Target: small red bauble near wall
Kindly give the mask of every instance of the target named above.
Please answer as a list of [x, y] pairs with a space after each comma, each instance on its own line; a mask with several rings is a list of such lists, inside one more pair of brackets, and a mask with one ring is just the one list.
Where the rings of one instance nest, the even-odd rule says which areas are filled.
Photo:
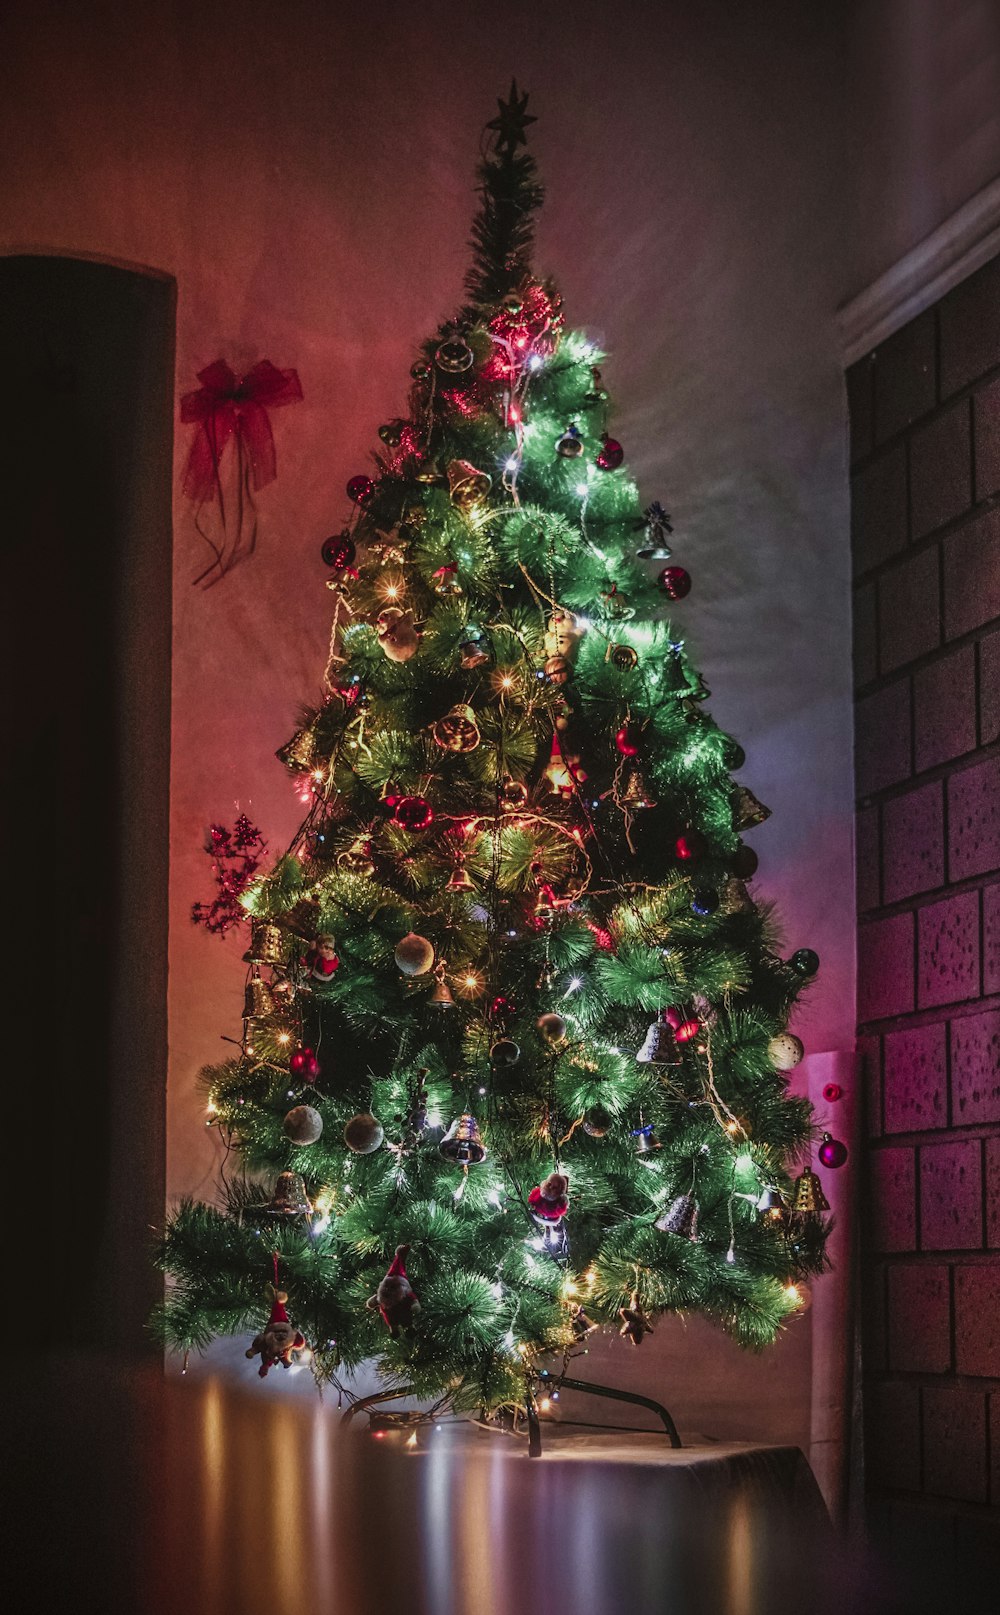
[[825, 1085], [822, 1091], [824, 1100], [830, 1103], [838, 1102], [843, 1096], [843, 1090], [841, 1086], [834, 1081]]
[[687, 596], [691, 590], [692, 582], [690, 575], [683, 567], [672, 565], [664, 568], [659, 575], [658, 582], [660, 588], [670, 600], [679, 600]]
[[326, 538], [321, 549], [321, 557], [325, 565], [335, 570], [344, 570], [353, 564], [356, 554], [355, 543], [346, 531]]
[[365, 475], [358, 475], [350, 479], [346, 487], [347, 496], [356, 504], [363, 505], [369, 502], [375, 492], [375, 485], [371, 478]]
[[844, 1143], [834, 1138], [828, 1132], [824, 1134], [817, 1153], [820, 1163], [829, 1169], [835, 1169], [844, 1165], [848, 1158], [848, 1149]]
[[602, 446], [597, 455], [595, 463], [597, 467], [605, 471], [612, 471], [620, 467], [624, 459], [624, 451], [620, 443], [606, 434], [602, 438]]

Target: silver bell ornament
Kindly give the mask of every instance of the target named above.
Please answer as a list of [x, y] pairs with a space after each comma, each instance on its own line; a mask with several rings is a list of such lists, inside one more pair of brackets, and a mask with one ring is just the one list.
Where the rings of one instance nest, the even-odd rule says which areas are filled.
[[455, 1119], [447, 1131], [439, 1146], [441, 1154], [450, 1161], [462, 1165], [480, 1164], [488, 1154], [476, 1119], [471, 1113], [466, 1113]]
[[692, 1242], [697, 1242], [698, 1205], [694, 1196], [689, 1193], [678, 1196], [654, 1225], [658, 1230], [676, 1235]]
[[774, 1187], [768, 1187], [763, 1189], [756, 1203], [756, 1208], [761, 1220], [779, 1226], [784, 1224], [787, 1220], [788, 1209], [785, 1199], [780, 1190]]
[[284, 1171], [277, 1176], [271, 1200], [267, 1207], [268, 1212], [274, 1215], [296, 1215], [309, 1214], [313, 1209], [306, 1193], [304, 1180], [301, 1174], [293, 1171]]
[[644, 1043], [636, 1054], [636, 1062], [660, 1065], [677, 1065], [681, 1063], [681, 1058], [673, 1028], [665, 1021], [657, 1021], [649, 1025]]

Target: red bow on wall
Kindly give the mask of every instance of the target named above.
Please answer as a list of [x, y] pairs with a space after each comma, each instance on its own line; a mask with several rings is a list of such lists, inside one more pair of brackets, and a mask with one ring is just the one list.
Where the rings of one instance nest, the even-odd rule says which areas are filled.
[[280, 370], [267, 360], [261, 360], [240, 378], [222, 358], [197, 373], [202, 387], [181, 397], [180, 416], [182, 423], [202, 426], [192, 445], [183, 483], [184, 494], [199, 504], [222, 495], [218, 468], [225, 449], [234, 434], [245, 449], [251, 486], [256, 491], [276, 479], [276, 456], [268, 409], [302, 400], [303, 394], [296, 370]]
[[[277, 474], [275, 449], [268, 410], [303, 399], [303, 394], [296, 370], [280, 370], [267, 360], [261, 360], [240, 378], [222, 358], [197, 373], [202, 387], [181, 397], [180, 416], [182, 423], [198, 425], [183, 479], [183, 491], [196, 505], [195, 527], [213, 552], [214, 560], [193, 582], [209, 586], [254, 550], [258, 525], [253, 493], [275, 480]], [[220, 470], [221, 459], [230, 440], [236, 440], [236, 523], [228, 522]], [[221, 538], [218, 544], [202, 524], [201, 509], [213, 501], [218, 501]]]

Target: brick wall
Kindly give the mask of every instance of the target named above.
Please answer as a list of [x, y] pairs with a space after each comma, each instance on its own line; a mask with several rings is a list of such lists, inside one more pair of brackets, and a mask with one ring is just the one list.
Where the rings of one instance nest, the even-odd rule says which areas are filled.
[[849, 370], [853, 511], [860, 1044], [867, 1078], [865, 1261], [867, 1473], [872, 1519], [897, 1547], [943, 1567], [1000, 1549], [1000, 261], [995, 259]]

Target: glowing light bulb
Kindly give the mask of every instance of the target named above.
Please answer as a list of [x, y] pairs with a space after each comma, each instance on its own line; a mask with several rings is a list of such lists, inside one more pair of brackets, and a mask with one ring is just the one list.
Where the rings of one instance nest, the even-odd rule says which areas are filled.
[[280, 1032], [277, 1037], [277, 1042], [283, 1046], [288, 1044], [291, 1040], [290, 1033], [286, 1032]]
[[503, 1337], [503, 1345], [508, 1349], [513, 1348], [515, 1341], [513, 1330], [508, 1330]]
[[733, 1244], [730, 1244], [726, 1253], [726, 1260], [727, 1264], [732, 1265], [735, 1263], [735, 1250]]
[[405, 1446], [409, 1448], [417, 1447], [417, 1434], [414, 1430], [407, 1439]]
[[539, 1411], [546, 1412], [550, 1411], [552, 1404], [552, 1400], [550, 1396], [546, 1395], [539, 1401]]
[[749, 1153], [743, 1152], [735, 1158], [735, 1168], [737, 1172], [745, 1172], [751, 1170], [753, 1166], [753, 1158]]
[[585, 483], [581, 483], [576, 486], [576, 493], [581, 499], [586, 498], [589, 491], [588, 485]]
[[543, 357], [537, 354], [533, 354], [528, 360], [528, 368], [532, 371], [536, 371], [541, 368], [544, 362]]
[[505, 468], [508, 473], [517, 470], [519, 462], [516, 456], [510, 456], [505, 463]]
[[501, 1195], [497, 1189], [493, 1189], [488, 1192], [487, 1198], [489, 1203], [497, 1207], [502, 1204]]

